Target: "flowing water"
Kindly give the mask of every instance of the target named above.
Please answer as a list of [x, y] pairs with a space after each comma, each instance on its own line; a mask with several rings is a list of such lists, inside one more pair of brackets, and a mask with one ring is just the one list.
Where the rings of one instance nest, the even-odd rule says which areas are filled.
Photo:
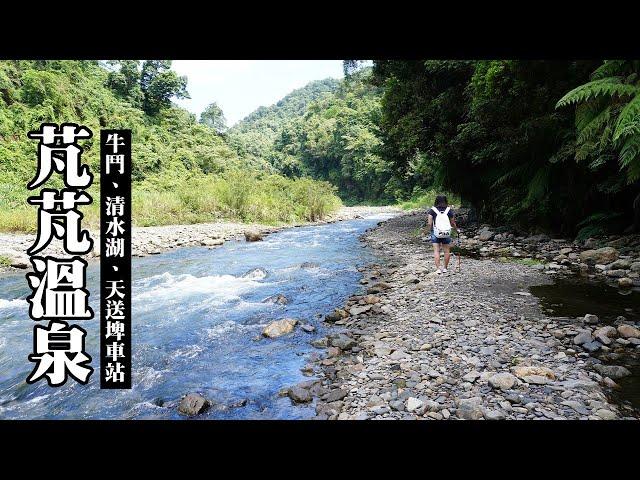
[[[289, 399], [278, 397], [278, 390], [306, 379], [300, 371], [315, 350], [308, 342], [325, 334], [321, 317], [358, 290], [360, 276], [357, 267], [374, 259], [358, 240], [358, 235], [390, 215], [382, 215], [318, 226], [287, 229], [268, 236], [261, 242], [229, 241], [216, 250], [191, 246], [155, 256], [133, 259], [132, 390], [100, 390], [97, 368], [86, 387], [69, 380], [63, 387], [51, 388], [43, 381], [28, 386], [25, 381], [34, 366], [27, 358], [32, 351], [34, 321], [28, 317], [25, 297], [31, 292], [23, 274], [0, 277], [0, 418], [87, 418], [108, 419], [151, 418], [168, 419], [181, 418], [175, 407], [181, 396], [189, 392], [199, 392], [214, 402], [214, 407], [200, 418], [294, 419], [314, 416], [311, 406], [292, 406]], [[317, 330], [312, 335], [296, 329], [296, 333], [275, 339], [259, 339], [261, 330], [268, 322], [290, 316], [314, 325]], [[88, 331], [86, 351], [93, 359], [92, 364], [96, 369], [99, 357], [98, 326], [96, 319], [78, 323]], [[92, 308], [99, 312], [98, 265], [90, 263], [87, 276]], [[264, 298], [281, 293], [289, 299], [287, 306], [263, 302]]]

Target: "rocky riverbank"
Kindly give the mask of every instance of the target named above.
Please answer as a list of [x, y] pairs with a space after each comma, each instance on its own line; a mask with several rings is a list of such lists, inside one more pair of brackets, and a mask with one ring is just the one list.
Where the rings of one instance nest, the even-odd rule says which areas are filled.
[[[269, 225], [228, 222], [205, 223], [201, 224], [145, 227], [134, 227], [132, 237], [132, 256], [141, 256], [158, 254], [171, 249], [186, 246], [201, 246], [216, 248], [224, 244], [227, 240], [245, 238], [250, 241], [260, 240], [264, 235], [287, 228], [323, 224], [359, 218], [369, 215], [399, 211], [394, 207], [374, 207], [359, 206], [355, 207], [343, 207], [337, 212], [319, 221], [274, 227]], [[5, 259], [6, 264], [0, 264], [0, 273], [32, 268], [31, 267], [26, 251], [35, 241], [35, 234], [19, 234], [1, 233], [0, 238], [0, 258]], [[45, 255], [64, 255], [60, 242], [54, 241], [41, 253]], [[96, 243], [88, 258], [100, 257], [99, 246], [96, 241], [99, 237], [98, 232], [91, 231], [91, 236]]]
[[[334, 324], [329, 335], [312, 343], [325, 353], [304, 369], [315, 378], [284, 391], [294, 403], [314, 401], [318, 419], [607, 419], [630, 418], [634, 415], [609, 402], [608, 389], [615, 388], [615, 379], [628, 374], [622, 366], [604, 364], [585, 347], [595, 341], [608, 350], [612, 342], [633, 343], [638, 336], [637, 327], [621, 319], [619, 325], [608, 328], [593, 324], [598, 320], [588, 316], [581, 320], [551, 318], [542, 313], [537, 300], [527, 290], [527, 286], [549, 282], [547, 271], [561, 268], [542, 267], [536, 262], [504, 262], [463, 257], [460, 273], [451, 268], [449, 273], [441, 276], [434, 273], [430, 244], [422, 242], [417, 232], [427, 218], [424, 212], [392, 218], [364, 235], [362, 241], [377, 252], [382, 262], [362, 269], [364, 294], [352, 296], [345, 306], [326, 316], [326, 322]], [[562, 244], [537, 241], [553, 246], [546, 251], [560, 266], [565, 259], [579, 259], [578, 247], [562, 253]], [[461, 246], [472, 249], [489, 239], [469, 238]], [[514, 239], [509, 253], [517, 253], [530, 243]], [[478, 253], [491, 252], [491, 244], [483, 243]]]
[[465, 236], [463, 242], [464, 248], [474, 252], [481, 256], [517, 258], [539, 264], [535, 267], [549, 275], [568, 273], [576, 273], [589, 279], [601, 279], [621, 288], [640, 288], [640, 234], [587, 239], [583, 242], [553, 238], [545, 234], [523, 235], [505, 228], [495, 229], [488, 225], [482, 225], [471, 229], [464, 229]]

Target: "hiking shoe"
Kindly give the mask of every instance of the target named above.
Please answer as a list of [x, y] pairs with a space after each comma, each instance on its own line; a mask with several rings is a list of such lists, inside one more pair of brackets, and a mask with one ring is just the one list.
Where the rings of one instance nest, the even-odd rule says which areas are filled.
[[442, 270], [441, 269], [437, 269], [435, 273], [439, 275], [442, 274]]
[[448, 272], [447, 268], [443, 268], [445, 269], [442, 269], [442, 273], [447, 273]]

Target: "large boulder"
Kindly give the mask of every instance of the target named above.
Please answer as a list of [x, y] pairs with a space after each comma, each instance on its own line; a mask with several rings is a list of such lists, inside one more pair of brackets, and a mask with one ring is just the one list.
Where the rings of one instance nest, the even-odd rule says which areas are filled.
[[263, 241], [263, 234], [256, 230], [248, 230], [243, 233], [247, 242]]
[[287, 334], [293, 331], [299, 320], [288, 318], [283, 319], [272, 322], [266, 326], [263, 330], [262, 335], [269, 338], [276, 338]]
[[190, 416], [194, 416], [204, 412], [209, 408], [210, 402], [206, 398], [201, 395], [197, 393], [190, 393], [181, 399], [177, 408], [178, 412], [185, 415]]
[[617, 260], [619, 253], [615, 248], [611, 247], [604, 247], [599, 249], [589, 250], [582, 251], [580, 255], [580, 260], [584, 263], [608, 264]]

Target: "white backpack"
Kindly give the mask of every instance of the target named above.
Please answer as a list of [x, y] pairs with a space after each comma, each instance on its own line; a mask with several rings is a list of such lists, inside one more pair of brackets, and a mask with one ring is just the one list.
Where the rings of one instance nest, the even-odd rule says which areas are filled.
[[436, 214], [433, 231], [436, 238], [450, 238], [452, 227], [448, 215], [451, 207], [447, 207], [444, 212], [440, 212], [435, 206], [431, 208]]

